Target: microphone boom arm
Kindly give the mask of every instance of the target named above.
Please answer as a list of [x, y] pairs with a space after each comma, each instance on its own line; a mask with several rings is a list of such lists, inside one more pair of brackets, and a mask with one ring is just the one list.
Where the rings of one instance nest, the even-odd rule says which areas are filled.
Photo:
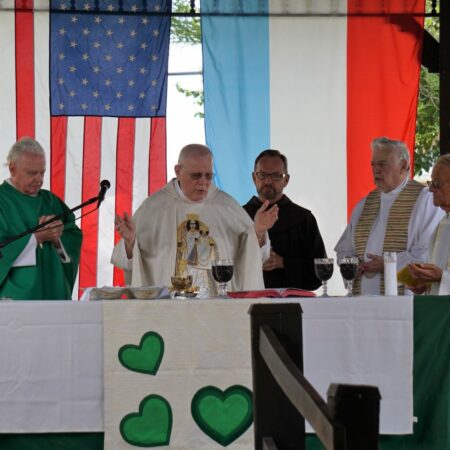
[[[69, 210], [69, 211], [59, 214], [48, 220], [42, 223], [28, 229], [18, 234], [8, 238], [0, 242], [0, 249], [13, 242], [27, 235], [35, 232], [49, 224], [50, 224], [58, 220], [63, 219], [63, 223], [65, 222], [64, 218], [65, 219], [69, 213], [74, 212], [90, 204], [94, 203], [98, 201], [100, 197], [100, 195], [92, 198]], [[0, 258], [3, 256], [0, 251]], [[98, 209], [98, 205], [96, 209]]]

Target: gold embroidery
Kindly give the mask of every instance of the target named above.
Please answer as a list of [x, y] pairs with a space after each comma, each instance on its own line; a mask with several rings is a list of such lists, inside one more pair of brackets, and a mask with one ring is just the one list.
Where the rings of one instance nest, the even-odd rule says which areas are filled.
[[181, 222], [177, 229], [177, 250], [175, 270], [175, 275], [183, 276], [188, 275], [195, 275], [195, 284], [206, 287], [209, 283], [209, 270], [211, 266], [211, 260], [215, 258], [216, 254], [216, 243], [209, 233], [209, 227], [199, 219], [199, 214], [186, 214], [186, 220]]
[[[424, 186], [415, 181], [410, 180], [399, 194], [390, 209], [383, 245], [383, 251], [401, 252], [407, 249], [408, 232], [409, 222], [412, 212], [414, 206], [420, 193]], [[374, 190], [368, 194], [359, 220], [355, 230], [354, 241], [355, 250], [357, 256], [364, 258], [368, 239], [375, 220], [379, 213], [381, 192], [378, 190]], [[357, 277], [354, 284], [354, 293], [359, 295], [361, 291], [360, 277]], [[382, 272], [380, 283], [380, 293], [384, 295], [384, 275]], [[398, 291], [401, 293], [405, 292], [402, 286]]]

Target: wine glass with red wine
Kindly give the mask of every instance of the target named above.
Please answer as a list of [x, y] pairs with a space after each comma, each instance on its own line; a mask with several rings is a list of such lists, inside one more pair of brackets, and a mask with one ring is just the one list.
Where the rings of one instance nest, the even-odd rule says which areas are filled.
[[322, 285], [323, 289], [322, 297], [328, 297], [327, 288], [327, 282], [331, 277], [333, 273], [334, 262], [334, 258], [315, 258], [314, 261], [315, 273], [318, 279], [322, 281]]
[[233, 275], [233, 261], [228, 259], [218, 259], [212, 261], [212, 274], [214, 279], [218, 284], [218, 297], [227, 297], [227, 283], [232, 279]]
[[343, 257], [339, 259], [339, 265], [341, 274], [343, 278], [346, 283], [347, 291], [348, 291], [347, 296], [353, 296], [353, 282], [358, 272], [359, 261], [359, 257]]

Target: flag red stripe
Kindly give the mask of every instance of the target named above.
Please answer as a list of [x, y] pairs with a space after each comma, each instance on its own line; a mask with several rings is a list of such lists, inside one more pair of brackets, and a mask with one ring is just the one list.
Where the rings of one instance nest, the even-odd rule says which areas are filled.
[[166, 184], [167, 180], [166, 139], [166, 117], [159, 117], [157, 118], [153, 118], [151, 124], [150, 142], [149, 151], [149, 175], [148, 179], [149, 181], [148, 192], [153, 193], [162, 188]]
[[[86, 117], [84, 121], [83, 158], [82, 197], [83, 202], [98, 195], [100, 182], [101, 148], [101, 137], [102, 119], [98, 117]], [[98, 285], [97, 282], [98, 224], [98, 210], [81, 218], [81, 226], [83, 233], [83, 242], [81, 254], [79, 278], [79, 287], [84, 288]], [[82, 209], [83, 215], [96, 208], [96, 204], [92, 204]]]
[[[370, 142], [374, 137], [384, 136], [405, 141], [412, 152], [414, 148], [414, 140], [418, 87], [420, 71], [421, 39], [417, 39], [417, 35], [422, 33], [422, 26], [415, 26], [404, 22], [398, 25], [388, 21], [383, 17], [362, 18], [349, 16], [348, 20], [347, 33], [347, 136], [348, 214], [350, 214], [356, 203], [374, 187], [370, 164]], [[402, 11], [409, 3], [412, 12], [424, 12], [424, 1], [408, 2], [401, 0], [382, 1], [364, 0], [348, 0], [348, 13], [367, 12], [374, 12], [384, 4], [387, 12]]]
[[52, 117], [50, 122], [51, 132], [51, 145], [50, 168], [50, 188], [53, 193], [64, 200], [65, 196], [66, 161], [67, 123], [67, 117], [60, 116], [58, 117]]
[[[127, 118], [121, 118], [118, 122], [117, 149], [116, 152], [116, 196], [115, 213], [121, 215], [125, 212], [131, 215], [132, 211], [133, 183], [134, 155], [135, 133], [135, 119]], [[123, 271], [116, 268], [114, 268], [113, 282], [115, 286], [124, 284], [124, 280]], [[119, 233], [115, 233], [115, 243], [120, 239]]]
[[16, 120], [17, 125], [16, 134], [17, 138], [25, 136], [35, 137], [35, 110], [34, 91], [35, 87], [34, 80], [34, 33], [33, 4], [33, 0], [15, 0], [15, 7], [21, 9], [15, 11], [15, 35], [16, 45], [15, 50], [16, 72]]

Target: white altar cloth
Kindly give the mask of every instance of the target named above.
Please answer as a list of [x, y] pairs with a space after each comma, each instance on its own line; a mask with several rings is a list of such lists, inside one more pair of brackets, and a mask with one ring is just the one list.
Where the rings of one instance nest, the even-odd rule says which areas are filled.
[[[142, 331], [163, 330], [166, 342], [170, 349], [171, 333], [182, 351], [189, 347], [190, 357], [176, 363], [185, 371], [175, 382], [182, 386], [192, 382], [197, 367], [225, 376], [230, 362], [234, 371], [243, 378], [237, 381], [251, 388], [250, 319], [248, 312], [251, 303], [271, 301], [299, 301], [303, 307], [304, 373], [324, 398], [330, 383], [335, 382], [377, 385], [381, 394], [380, 432], [387, 434], [407, 434], [412, 432], [412, 382], [413, 334], [412, 297], [357, 297], [353, 298], [313, 298], [282, 300], [173, 300], [78, 302], [50, 301], [0, 302], [0, 432], [7, 433], [104, 431], [103, 305], [118, 317], [128, 316], [131, 325], [124, 340], [113, 333], [111, 340], [106, 327], [115, 326], [109, 314], [105, 326], [107, 357], [114, 357], [115, 346], [125, 342], [138, 344]], [[114, 396], [108, 389], [111, 375], [106, 358], [106, 388], [107, 402], [114, 401]], [[149, 312], [140, 319], [133, 315], [133, 309], [141, 313], [143, 307]], [[234, 338], [233, 352], [226, 351], [230, 346], [222, 337]], [[169, 351], [163, 364], [172, 365]], [[202, 352], [197, 353], [196, 346], [201, 344]], [[113, 421], [120, 417], [121, 411], [116, 416], [110, 417]], [[221, 356], [204, 358], [207, 354]], [[160, 377], [158, 382], [161, 387], [164, 380]], [[194, 365], [188, 371], [189, 360]], [[206, 375], [202, 382], [210, 382]]]

